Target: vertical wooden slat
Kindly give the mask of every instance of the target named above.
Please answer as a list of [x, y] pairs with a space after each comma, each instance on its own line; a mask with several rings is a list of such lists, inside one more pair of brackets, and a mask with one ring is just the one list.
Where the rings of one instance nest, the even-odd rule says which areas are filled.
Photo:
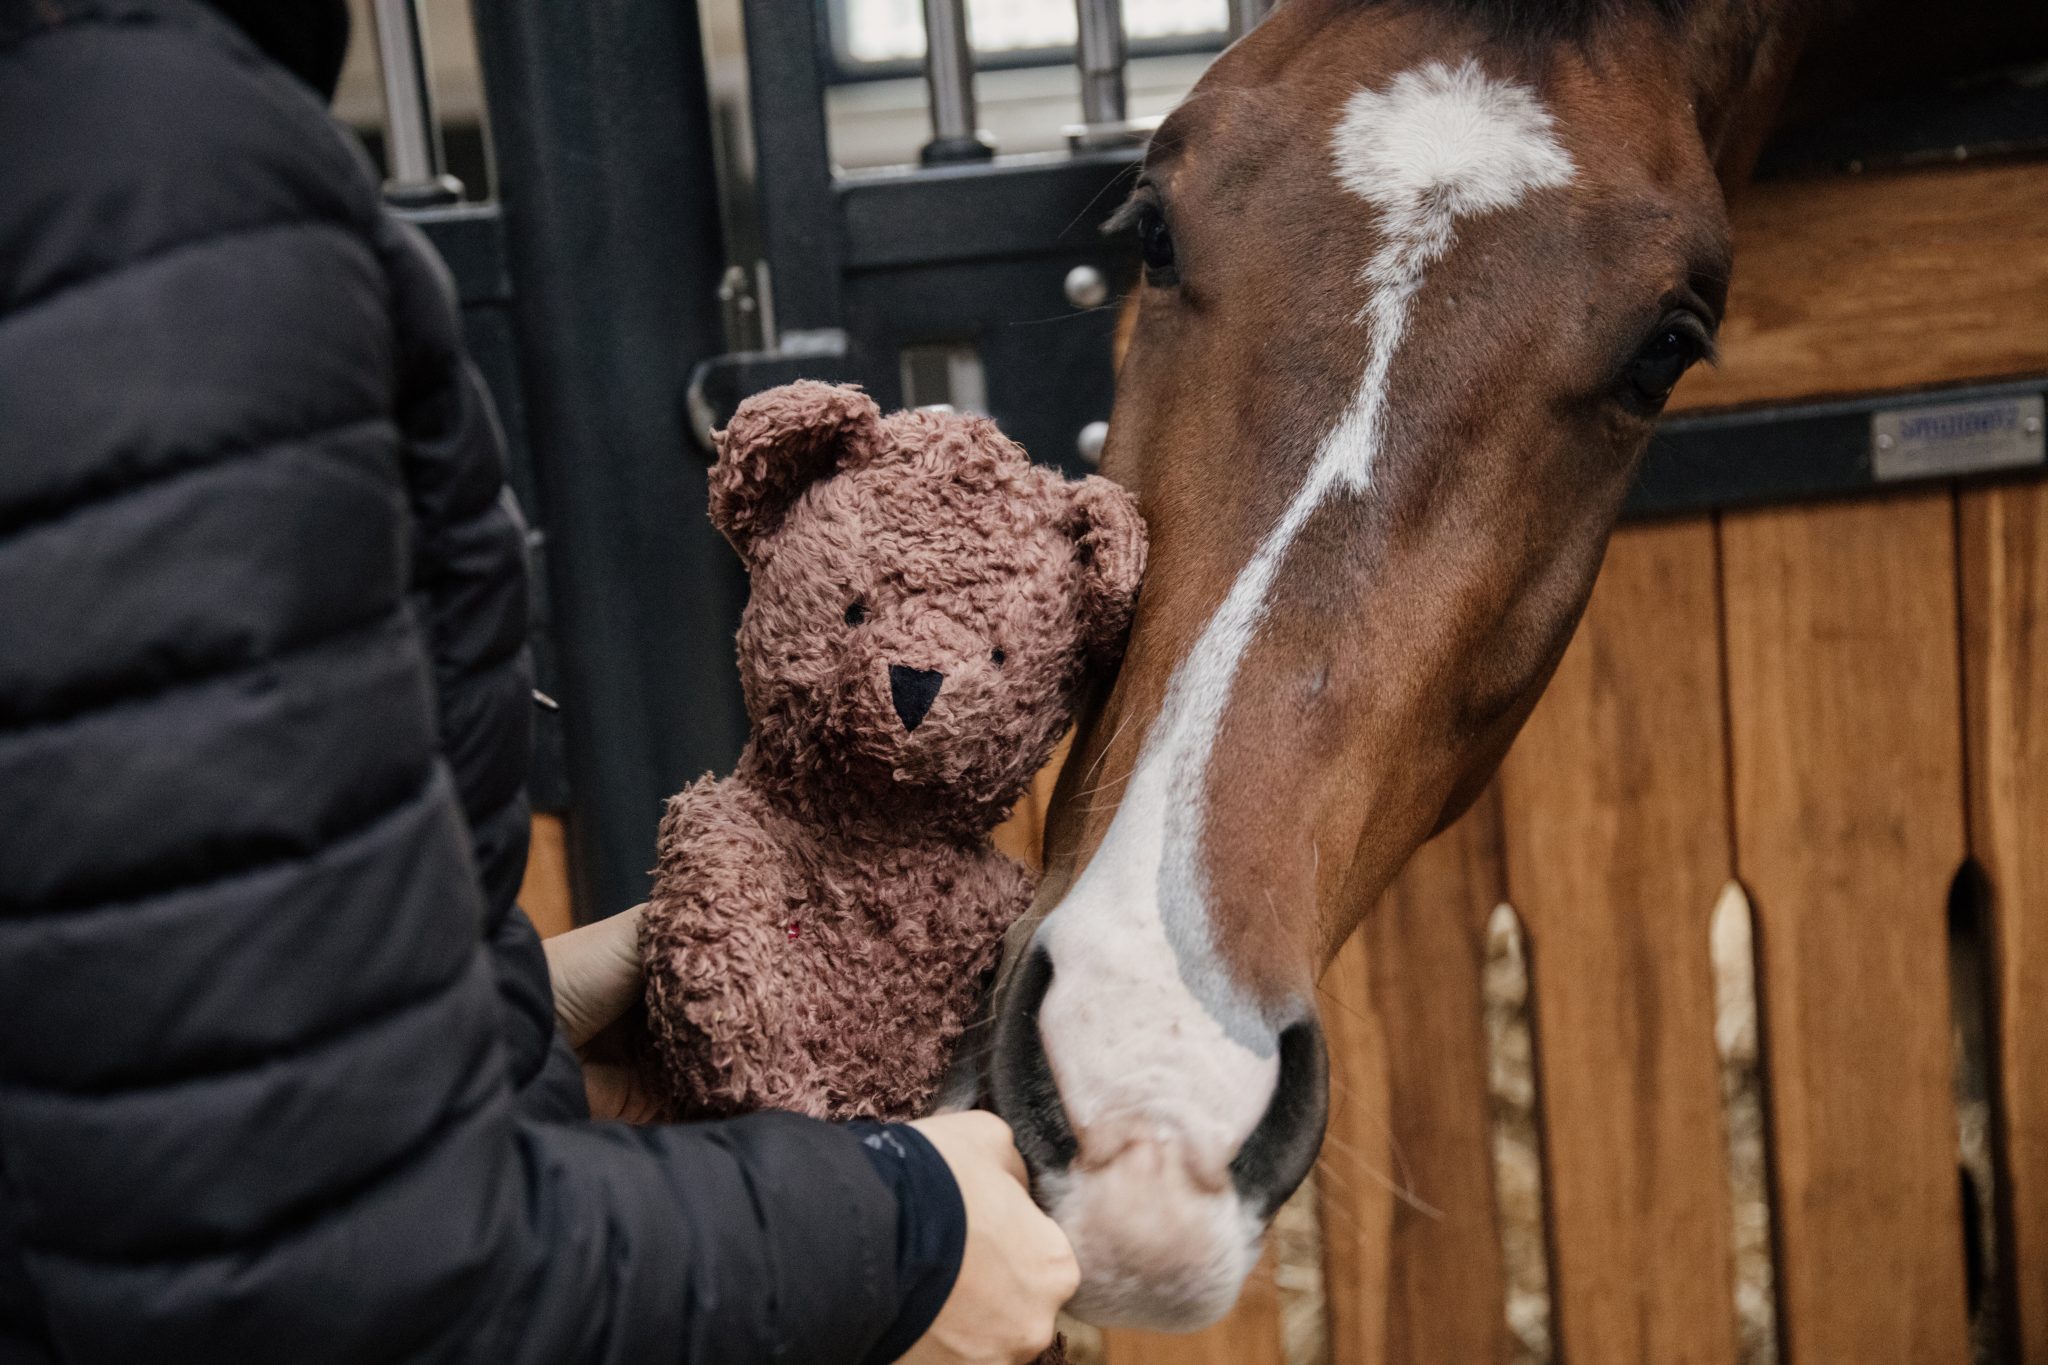
[[1501, 773], [1509, 893], [1532, 938], [1562, 1358], [1576, 1365], [1722, 1365], [1734, 1359], [1729, 1190], [1715, 1050], [1708, 916], [1733, 867], [1727, 840], [1715, 544], [1709, 521], [1626, 529], [1616, 535], [1584, 623]]
[[1106, 1365], [1279, 1365], [1282, 1358], [1280, 1309], [1270, 1249], [1249, 1281], [1236, 1307], [1224, 1320], [1199, 1333], [1176, 1335], [1117, 1330], [1103, 1332]]
[[1729, 514], [1722, 527], [1736, 852], [1761, 923], [1767, 1049], [1778, 1182], [1784, 1336], [1798, 1365], [1944, 1365], [1965, 1359], [1966, 1332], [1945, 952], [1945, 896], [1965, 849], [1952, 495], [1934, 492], [1836, 505]]
[[1317, 1175], [1323, 1235], [1331, 1365], [1380, 1365], [1387, 1329], [1391, 1242], [1396, 1202], [1385, 1186], [1406, 1179], [1391, 1155], [1387, 1042], [1369, 994], [1370, 969], [1366, 954], [1367, 933], [1362, 928], [1345, 943], [1319, 985], [1320, 1009], [1331, 1065], [1331, 1114]]
[[1332, 1365], [1486, 1365], [1507, 1359], [1500, 1243], [1493, 1186], [1481, 986], [1484, 923], [1502, 894], [1498, 803], [1491, 790], [1465, 819], [1420, 851], [1324, 978], [1323, 1018], [1331, 1040], [1334, 1082], [1330, 1135], [1320, 1170]]
[[1960, 523], [1970, 784], [1971, 846], [1990, 882], [1998, 975], [1998, 1045], [2012, 1245], [2003, 1249], [2004, 1261], [2015, 1267], [2016, 1321], [2009, 1337], [2029, 1365], [2048, 1363], [2048, 1008], [2048, 803], [2048, 485], [2030, 484], [1972, 490], [1962, 496]]

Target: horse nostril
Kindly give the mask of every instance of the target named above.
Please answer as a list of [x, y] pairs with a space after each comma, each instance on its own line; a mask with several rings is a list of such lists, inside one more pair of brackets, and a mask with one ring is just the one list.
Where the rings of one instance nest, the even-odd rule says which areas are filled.
[[927, 715], [943, 684], [943, 674], [937, 671], [917, 669], [901, 665], [891, 665], [889, 670], [891, 694], [894, 709], [907, 730], [915, 731]]
[[1043, 946], [1034, 947], [1019, 968], [1011, 998], [1013, 1007], [1004, 1009], [998, 1021], [992, 1075], [995, 1109], [1011, 1126], [1017, 1146], [1033, 1174], [1066, 1169], [1073, 1161], [1079, 1146], [1068, 1122], [1043, 1044], [1037, 1017], [1053, 978], [1052, 958]]
[[1264, 1116], [1231, 1163], [1231, 1175], [1240, 1195], [1269, 1218], [1299, 1185], [1313, 1165], [1323, 1139], [1328, 1110], [1328, 1060], [1323, 1038], [1312, 1016], [1288, 1027], [1279, 1034], [1279, 1069], [1275, 1089]]

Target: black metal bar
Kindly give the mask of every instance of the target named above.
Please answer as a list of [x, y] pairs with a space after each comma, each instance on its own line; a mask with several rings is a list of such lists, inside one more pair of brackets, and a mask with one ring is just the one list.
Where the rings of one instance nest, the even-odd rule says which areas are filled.
[[811, 332], [843, 326], [840, 241], [831, 192], [832, 173], [824, 108], [817, 9], [794, 0], [748, 0], [745, 13], [757, 187], [770, 280], [773, 321], [777, 331]]
[[1083, 122], [1090, 127], [1122, 124], [1127, 117], [1125, 71], [1127, 52], [1120, 0], [1075, 0], [1078, 31], [1076, 63], [1080, 75]]
[[[453, 274], [462, 310], [463, 328], [470, 355], [493, 396], [507, 451], [509, 480], [529, 522], [530, 636], [537, 688], [552, 697], [561, 691], [557, 650], [554, 645], [540, 508], [510, 307], [511, 284], [501, 215], [495, 205], [475, 204], [401, 213], [425, 232]], [[536, 810], [563, 813], [570, 805], [561, 712], [542, 708], [534, 712], [534, 744], [528, 784], [529, 799]]]
[[[1847, 400], [1673, 418], [1664, 422], [1651, 442], [1639, 480], [1624, 509], [1627, 519], [1655, 517], [1750, 505], [1815, 500], [1948, 480], [1944, 473], [1893, 482], [1878, 479], [1872, 460], [1872, 416], [1888, 410], [1937, 404], [2003, 400], [2048, 393], [2048, 376], [2021, 381], [1860, 397]], [[2039, 477], [2042, 466], [2004, 474]]]
[[1091, 264], [1113, 280], [1129, 280], [1118, 244], [1094, 241], [1086, 253], [1063, 252], [1002, 261], [924, 265], [857, 273], [849, 280], [849, 317], [856, 319], [851, 356], [884, 407], [904, 403], [899, 358], [907, 346], [935, 343], [972, 345], [984, 366], [987, 411], [1037, 459], [1081, 474], [1091, 471], [1078, 452], [1078, 435], [1089, 422], [1108, 418], [1113, 398], [1115, 309], [1079, 309], [1065, 297], [1064, 278], [1076, 264]]
[[1758, 178], [1783, 178], [1873, 171], [2038, 154], [2048, 149], [2048, 85], [2011, 75], [1954, 86], [1885, 93], [1825, 109], [1776, 131], [1764, 148], [1757, 167]]
[[1006, 157], [988, 165], [865, 172], [841, 177], [834, 189], [845, 235], [844, 260], [848, 270], [1008, 257], [1101, 247], [1100, 225], [1123, 200], [1140, 155], [1132, 148], [1069, 155], [1064, 153]]
[[459, 299], [465, 308], [486, 304], [503, 304], [510, 300], [512, 291], [502, 215], [495, 204], [475, 204], [405, 212], [402, 216], [422, 228], [454, 275]]
[[977, 133], [974, 81], [974, 56], [969, 40], [965, 0], [923, 0], [927, 46], [925, 70], [933, 138], [922, 150], [921, 161], [930, 165], [988, 160], [995, 149]]
[[512, 303], [547, 541], [574, 802], [569, 828], [580, 914], [612, 914], [644, 896], [663, 799], [690, 780], [730, 764], [745, 734], [730, 645], [743, 587], [736, 563], [706, 521], [702, 463], [688, 457], [682, 376], [721, 344], [715, 290], [723, 266], [706, 87], [695, 4], [673, 0], [611, 0], [596, 6], [548, 0], [497, 0], [475, 7], [510, 251]]
[[432, 90], [423, 18], [418, 0], [374, 0], [371, 8], [386, 119], [384, 131], [389, 173], [384, 195], [394, 204], [415, 207], [453, 203], [462, 197], [462, 184], [447, 173], [442, 135]]

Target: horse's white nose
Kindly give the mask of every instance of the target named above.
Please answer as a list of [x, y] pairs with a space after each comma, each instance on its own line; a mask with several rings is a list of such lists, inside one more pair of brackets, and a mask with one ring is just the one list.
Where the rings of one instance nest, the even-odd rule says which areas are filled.
[[1148, 1137], [1126, 1142], [1105, 1165], [1073, 1167], [1066, 1175], [1045, 1180], [1042, 1186], [1049, 1208], [1071, 1240], [1082, 1271], [1082, 1284], [1070, 1310], [1093, 1322], [1182, 1331], [1213, 1321], [1229, 1310], [1258, 1254], [1263, 1221], [1230, 1185], [1227, 1164], [1207, 1171], [1175, 1139]]
[[[1171, 952], [1138, 953], [1085, 932], [1063, 936], [1050, 918], [1000, 1001], [993, 1079], [997, 1108], [1013, 1126], [1043, 1201], [1072, 1239], [1084, 1276], [1074, 1311], [1099, 1323], [1189, 1330], [1227, 1311], [1254, 1262], [1265, 1221], [1306, 1172], [1320, 1142], [1326, 1099], [1326, 1063], [1313, 1017], [1243, 1040], [1211, 1016], [1178, 976]], [[1100, 930], [1104, 919], [1068, 919]]]
[[1165, 1183], [1170, 1175], [1198, 1193], [1225, 1194], [1233, 1188], [1230, 1165], [1235, 1151], [1211, 1133], [1204, 1139], [1192, 1137], [1178, 1127], [1128, 1114], [1089, 1125], [1076, 1132], [1078, 1151], [1072, 1166], [1079, 1172], [1116, 1172], [1123, 1181]]

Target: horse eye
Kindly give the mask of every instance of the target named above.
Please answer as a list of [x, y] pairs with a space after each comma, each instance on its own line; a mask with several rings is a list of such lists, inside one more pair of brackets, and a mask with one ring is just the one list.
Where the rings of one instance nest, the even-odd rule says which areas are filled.
[[1167, 287], [1178, 283], [1177, 259], [1174, 244], [1163, 214], [1157, 206], [1147, 203], [1139, 208], [1136, 227], [1140, 242], [1147, 282], [1157, 287]]
[[1621, 376], [1620, 396], [1626, 405], [1646, 415], [1653, 415], [1661, 409], [1684, 373], [1706, 353], [1708, 342], [1692, 324], [1677, 322], [1666, 324], [1628, 363]]
[[862, 624], [867, 619], [868, 609], [864, 598], [857, 598], [846, 607], [843, 618], [847, 626], [856, 627]]

